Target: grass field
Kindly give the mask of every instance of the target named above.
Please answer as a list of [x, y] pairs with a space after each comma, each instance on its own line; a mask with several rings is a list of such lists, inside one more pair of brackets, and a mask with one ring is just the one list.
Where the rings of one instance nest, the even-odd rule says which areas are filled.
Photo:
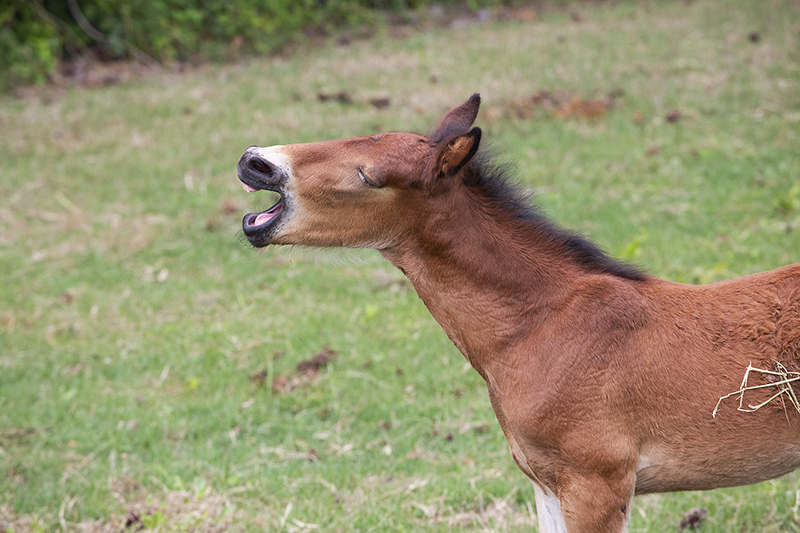
[[[372, 38], [297, 49], [290, 55], [136, 78], [112, 87], [0, 99], [0, 532], [157, 530], [162, 531], [534, 531], [533, 490], [514, 465], [481, 381], [446, 338], [409, 286], [376, 252], [270, 248], [258, 253], [248, 246], [240, 231], [241, 214], [268, 206], [266, 194], [245, 195], [234, 168], [246, 146], [293, 143], [395, 130], [423, 132], [451, 107], [480, 91], [485, 102], [478, 121], [499, 160], [512, 161], [551, 219], [589, 235], [615, 256], [632, 259], [657, 276], [689, 283], [705, 283], [800, 262], [800, 4], [791, 0], [582, 3], [563, 11], [493, 11], [492, 21], [443, 28], [420, 19], [416, 27], [384, 28]], [[685, 511], [700, 505], [709, 511], [701, 532], [800, 532], [800, 476], [793, 474], [775, 481], [737, 489], [636, 498], [630, 531], [676, 532]], [[328, 364], [302, 373], [296, 365], [317, 356]], [[321, 101], [318, 95], [343, 92], [352, 102]], [[390, 104], [380, 110], [369, 101], [381, 98]]]

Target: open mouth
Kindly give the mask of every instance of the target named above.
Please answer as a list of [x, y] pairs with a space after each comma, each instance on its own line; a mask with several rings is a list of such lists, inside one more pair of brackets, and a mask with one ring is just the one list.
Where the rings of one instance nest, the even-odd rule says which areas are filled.
[[[271, 223], [281, 212], [283, 208], [283, 197], [281, 196], [277, 202], [270, 208], [260, 213], [251, 213], [246, 215], [243, 222], [244, 224], [245, 232], [249, 228], [256, 230]], [[245, 189], [249, 192], [254, 192], [258, 190], [243, 183]]]
[[242, 181], [244, 189], [248, 192], [255, 192], [261, 190], [268, 190], [277, 193], [280, 197], [277, 202], [268, 209], [259, 213], [248, 213], [243, 218], [242, 225], [245, 235], [254, 246], [266, 246], [269, 242], [269, 238], [273, 231], [284, 210], [284, 197], [281, 190], [277, 187], [256, 188]]

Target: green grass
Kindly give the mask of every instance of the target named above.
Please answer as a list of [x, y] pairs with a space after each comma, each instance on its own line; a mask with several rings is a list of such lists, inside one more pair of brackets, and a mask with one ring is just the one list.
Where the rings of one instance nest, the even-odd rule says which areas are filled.
[[[790, 0], [576, 4], [577, 21], [566, 11], [545, 11], [534, 21], [496, 21], [459, 30], [435, 29], [338, 45], [299, 49], [288, 59], [256, 59], [229, 66], [205, 67], [184, 75], [156, 74], [99, 90], [72, 89], [25, 100], [0, 99], [0, 527], [10, 531], [116, 531], [133, 509], [147, 528], [162, 531], [531, 531], [533, 490], [512, 462], [481, 380], [452, 346], [404, 280], [375, 251], [250, 250], [239, 229], [241, 214], [269, 204], [264, 194], [246, 196], [235, 176], [235, 164], [246, 146], [311, 141], [391, 130], [425, 131], [447, 110], [477, 91], [485, 101], [478, 123], [500, 159], [514, 162], [525, 185], [538, 190], [537, 200], [555, 221], [588, 234], [613, 254], [631, 258], [658, 276], [689, 283], [710, 282], [800, 261], [800, 7]], [[796, 475], [746, 488], [636, 498], [630, 531], [675, 532], [685, 510], [701, 505], [710, 511], [702, 532], [800, 531], [800, 478]], [[586, 100], [619, 89], [624, 93], [602, 118], [556, 120], [540, 108], [523, 120], [514, 111], [538, 90], [569, 91]], [[296, 377], [295, 366], [328, 346], [339, 354], [315, 377], [277, 394], [270, 389], [275, 376]], [[316, 95], [348, 90], [355, 104], [321, 103]], [[390, 107], [377, 111], [367, 101], [388, 96]], [[664, 119], [675, 108], [682, 116], [676, 123]], [[267, 371], [264, 383], [252, 374]]]

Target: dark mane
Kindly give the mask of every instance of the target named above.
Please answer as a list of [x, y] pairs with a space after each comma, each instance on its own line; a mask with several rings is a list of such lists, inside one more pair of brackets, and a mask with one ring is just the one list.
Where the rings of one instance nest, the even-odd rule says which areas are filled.
[[627, 280], [642, 281], [648, 278], [647, 274], [640, 268], [607, 255], [602, 249], [588, 239], [576, 233], [560, 227], [550, 221], [532, 201], [532, 193], [523, 190], [519, 182], [513, 179], [514, 170], [508, 165], [498, 165], [493, 163], [485, 156], [478, 154], [471, 164], [464, 168], [464, 181], [476, 195], [487, 199], [500, 210], [511, 214], [516, 218], [530, 223], [532, 228], [550, 241], [559, 245], [580, 265], [592, 271], [610, 274]]

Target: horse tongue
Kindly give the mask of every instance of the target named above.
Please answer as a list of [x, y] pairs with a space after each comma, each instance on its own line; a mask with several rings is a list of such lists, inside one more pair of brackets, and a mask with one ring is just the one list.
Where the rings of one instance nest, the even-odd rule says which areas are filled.
[[270, 211], [268, 212], [261, 213], [257, 216], [252, 225], [257, 226], [261, 225], [267, 222], [273, 218], [276, 213]]
[[255, 192], [258, 190], [242, 182], [243, 187], [245, 191], [250, 192]]
[[281, 212], [283, 206], [282, 201], [280, 201], [266, 211], [261, 213], [256, 216], [252, 223], [255, 226], [259, 226], [268, 222], [279, 213]]

